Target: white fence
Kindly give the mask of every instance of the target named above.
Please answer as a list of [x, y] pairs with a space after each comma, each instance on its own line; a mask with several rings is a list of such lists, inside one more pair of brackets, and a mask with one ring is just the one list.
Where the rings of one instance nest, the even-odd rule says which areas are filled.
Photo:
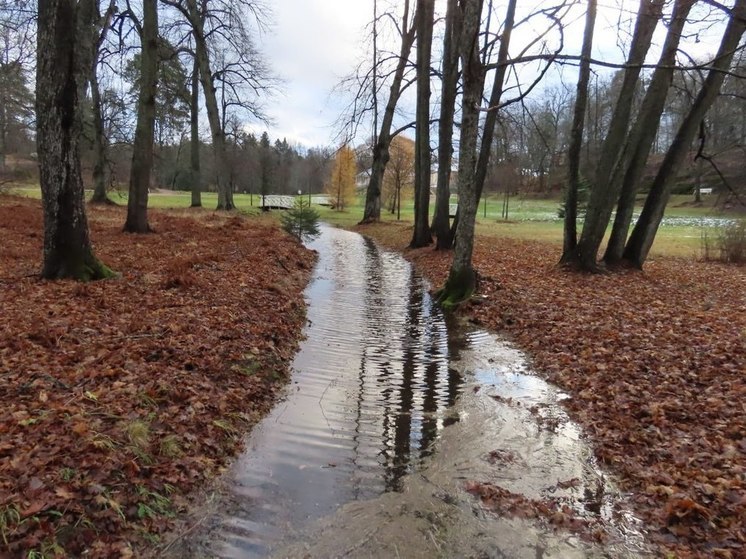
[[331, 206], [331, 198], [327, 195], [312, 195], [311, 200], [312, 204], [324, 206]]
[[[264, 210], [275, 209], [291, 209], [297, 196], [285, 195], [260, 195], [259, 207]], [[329, 195], [312, 195], [310, 199], [312, 204], [324, 206], [331, 206], [331, 201]], [[308, 195], [301, 195], [306, 199]]]
[[261, 198], [259, 207], [263, 209], [289, 209], [293, 207], [295, 196], [275, 195], [263, 195]]

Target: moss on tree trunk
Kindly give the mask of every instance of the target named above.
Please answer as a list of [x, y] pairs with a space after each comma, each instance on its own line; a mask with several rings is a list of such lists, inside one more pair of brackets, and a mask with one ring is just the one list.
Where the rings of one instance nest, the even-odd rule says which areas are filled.
[[84, 282], [115, 277], [117, 274], [99, 260], [89, 251], [72, 251], [66, 255], [60, 254], [61, 258], [51, 262], [46, 263], [41, 276], [47, 279], [73, 279]]
[[441, 306], [447, 309], [452, 308], [469, 299], [475, 293], [477, 282], [477, 277], [476, 273], [472, 267], [468, 267], [457, 270], [452, 269], [444, 287], [437, 293], [437, 299]]

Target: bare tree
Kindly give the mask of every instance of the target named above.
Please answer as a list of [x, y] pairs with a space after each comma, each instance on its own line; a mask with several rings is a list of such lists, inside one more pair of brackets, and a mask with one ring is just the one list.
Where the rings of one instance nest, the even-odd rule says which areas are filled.
[[190, 112], [190, 167], [191, 207], [202, 207], [201, 194], [200, 144], [199, 131], [199, 64], [197, 58], [193, 57], [193, 67], [191, 79]]
[[229, 187], [225, 174], [227, 163], [224, 131], [221, 125], [213, 74], [210, 62], [208, 45], [204, 27], [207, 2], [203, 0], [201, 10], [196, 0], [186, 0], [188, 19], [192, 26], [195, 45], [195, 54], [199, 68], [199, 72], [211, 134], [211, 138], [215, 157], [218, 198], [217, 209], [222, 210], [231, 210], [235, 208], [232, 191]]
[[[529, 14], [520, 22], [516, 23], [515, 18], [517, 2], [509, 1], [505, 9], [504, 23], [499, 38], [500, 45], [496, 62], [489, 62], [489, 55], [493, 50], [497, 39], [491, 39], [490, 24], [492, 17], [493, 5], [490, 1], [485, 33], [485, 42], [482, 52], [482, 62], [485, 72], [495, 71], [491, 92], [488, 102], [489, 106], [485, 109], [486, 113], [483, 126], [479, 155], [475, 172], [476, 201], [481, 197], [488, 172], [495, 129], [497, 124], [499, 111], [515, 103], [521, 102], [542, 80], [552, 63], [554, 58], [562, 48], [562, 20], [567, 10], [569, 3], [565, 0], [554, 6], [544, 7]], [[514, 87], [518, 90], [518, 94], [512, 98], [502, 101], [506, 77], [511, 70], [515, 73], [515, 65], [520, 60], [512, 60], [509, 55], [510, 42], [512, 34], [517, 26], [528, 23], [538, 15], [544, 16], [550, 22], [547, 28], [535, 36], [524, 48], [521, 56], [534, 46], [540, 45], [542, 50], [547, 51], [549, 44], [547, 37], [552, 30], [556, 28], [560, 31], [560, 43], [554, 53], [546, 55], [547, 59], [535, 78], [526, 88], [522, 87], [518, 78]], [[457, 229], [461, 213], [459, 205], [451, 232]], [[542, 55], [536, 55], [536, 60], [540, 59]]]
[[[93, 129], [94, 158], [93, 173], [94, 191], [90, 203], [108, 204], [112, 203], [107, 194], [107, 169], [108, 159], [107, 154], [109, 141], [106, 136], [100, 86], [98, 76], [99, 60], [101, 49], [109, 30], [112, 19], [116, 10], [116, 0], [109, 0], [109, 4], [103, 16], [97, 16], [97, 25], [91, 30], [94, 35], [94, 44], [93, 63], [91, 69], [90, 84], [93, 120]], [[98, 2], [96, 2], [96, 10], [98, 13]]]
[[565, 204], [564, 236], [562, 262], [570, 262], [574, 260], [577, 243], [577, 213], [578, 189], [580, 178], [580, 158], [583, 139], [584, 122], [588, 95], [588, 86], [591, 64], [591, 51], [592, 47], [596, 14], [596, 0], [589, 0], [586, 15], [585, 26], [577, 86], [573, 122], [568, 153], [568, 169], [567, 188]]
[[456, 248], [446, 284], [439, 294], [439, 300], [445, 305], [452, 305], [469, 298], [476, 287], [476, 276], [472, 261], [475, 221], [477, 206], [475, 175], [477, 160], [477, 140], [479, 129], [479, 110], [484, 87], [485, 75], [484, 67], [479, 55], [479, 37], [483, 0], [460, 0], [462, 30], [459, 42], [459, 52], [462, 69], [462, 110], [458, 175], [459, 211], [460, 218], [456, 230]]
[[[215, 160], [218, 199], [217, 210], [231, 210], [235, 208], [231, 183], [226, 173], [228, 166], [224, 126], [227, 121], [226, 111], [230, 107], [240, 107], [258, 118], [264, 118], [260, 105], [251, 101], [250, 94], [241, 87], [247, 86], [254, 94], [266, 93], [274, 87], [274, 81], [252, 43], [249, 31], [249, 21], [254, 21], [263, 27], [264, 7], [261, 3], [248, 0], [217, 0], [210, 2], [206, 0], [161, 0], [161, 2], [176, 9], [190, 26], [194, 47], [210, 130]], [[217, 92], [219, 82], [221, 87], [221, 98], [219, 103]], [[215, 60], [219, 52], [220, 61]]]
[[[538, 44], [543, 51], [550, 44], [546, 36], [550, 30], [560, 25], [561, 15], [567, 7], [565, 3], [538, 11], [551, 21], [549, 28], [529, 42], [518, 59], [511, 59], [508, 54], [511, 34], [516, 30], [515, 18], [516, 2], [509, 2], [505, 9], [503, 32], [500, 36], [500, 47], [497, 60], [491, 63], [488, 56], [497, 42], [485, 39], [484, 49], [480, 49], [480, 36], [490, 37], [488, 16], [485, 33], [481, 28], [483, 0], [461, 0], [460, 5], [461, 32], [458, 44], [462, 70], [462, 81], [461, 124], [459, 144], [458, 186], [459, 206], [455, 222], [455, 250], [449, 276], [438, 298], [446, 305], [456, 304], [468, 298], [476, 287], [477, 276], [472, 263], [477, 206], [487, 172], [487, 167], [497, 118], [493, 113], [521, 100], [541, 81], [556, 53], [549, 53], [524, 57], [526, 52]], [[513, 64], [522, 62], [521, 58], [534, 61], [546, 59], [543, 68], [533, 82], [524, 90], [517, 86], [518, 92], [515, 97], [502, 101], [505, 76]], [[487, 113], [485, 130], [479, 143], [481, 105], [487, 71], [494, 71], [495, 75]], [[529, 15], [523, 22], [529, 21], [533, 16]]]
[[642, 268], [654, 240], [670, 195], [670, 186], [677, 173], [706, 113], [717, 97], [736, 50], [746, 29], [746, 0], [737, 0], [733, 8], [718, 51], [705, 80], [689, 112], [686, 116], [664, 158], [654, 180], [640, 216], [631, 234], [624, 251], [624, 258], [635, 267]]
[[453, 152], [453, 136], [454, 116], [459, 74], [459, 60], [458, 43], [461, 31], [460, 12], [458, 6], [458, 0], [448, 0], [446, 9], [443, 54], [441, 74], [441, 104], [438, 128], [438, 167], [435, 210], [432, 225], [432, 230], [436, 237], [436, 250], [447, 250], [452, 247], [453, 237], [450, 226], [450, 181]]
[[[494, 134], [497, 121], [498, 112], [497, 108], [501, 102], [505, 80], [508, 69], [509, 50], [511, 37], [515, 23], [515, 17], [517, 0], [509, 0], [506, 9], [505, 18], [501, 35], [497, 63], [497, 67], [489, 100], [489, 105], [493, 110], [488, 111], [485, 120], [475, 178], [476, 182], [476, 191], [477, 201], [481, 197], [487, 173]], [[487, 51], [485, 47], [485, 57]]]
[[664, 0], [641, 0], [622, 84], [596, 169], [594, 184], [591, 191], [585, 219], [575, 258], [582, 269], [595, 270], [597, 254], [609, 221], [613, 207], [618, 197], [619, 183], [611, 181], [611, 174], [624, 146], [642, 64], [650, 47], [653, 33], [661, 17]]
[[148, 194], [153, 163], [153, 152], [157, 86], [158, 82], [158, 13], [157, 0], [144, 0], [142, 23], [140, 31], [142, 49], [141, 53], [140, 86], [138, 101], [137, 120], [130, 178], [127, 217], [124, 227], [125, 232], [138, 233], [146, 233], [151, 231], [147, 216]]
[[646, 91], [639, 113], [627, 140], [624, 151], [616, 165], [610, 181], [621, 186], [611, 186], [620, 193], [611, 234], [603, 259], [607, 265], [616, 265], [622, 260], [624, 248], [632, 219], [637, 189], [657, 133], [659, 124], [674, 73], [676, 55], [686, 21], [695, 0], [676, 0], [661, 54]]
[[431, 86], [430, 82], [431, 66], [431, 55], [434, 20], [434, 0], [417, 0], [417, 81], [415, 160], [415, 184], [413, 236], [409, 247], [416, 248], [426, 246], [432, 242], [429, 224], [429, 208], [431, 161], [430, 146], [430, 106]]
[[[404, 78], [410, 52], [416, 36], [415, 18], [411, 16], [409, 0], [404, 0], [403, 9], [399, 25], [401, 32], [401, 38], [400, 49], [393, 74], [388, 98], [381, 121], [380, 131], [378, 131], [373, 149], [373, 158], [369, 182], [366, 192], [366, 199], [364, 213], [361, 223], [380, 221], [381, 205], [381, 194], [384, 172], [390, 156], [389, 149], [391, 140], [398, 132], [392, 132], [395, 110], [404, 87]], [[379, 67], [372, 68], [373, 75], [378, 75]], [[352, 119], [358, 118], [353, 114]]]

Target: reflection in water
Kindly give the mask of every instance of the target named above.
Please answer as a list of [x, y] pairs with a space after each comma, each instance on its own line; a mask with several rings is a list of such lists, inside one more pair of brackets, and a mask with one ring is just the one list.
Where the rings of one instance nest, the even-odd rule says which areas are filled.
[[[448, 324], [410, 263], [354, 233], [326, 228], [312, 246], [320, 252], [314, 278], [307, 290], [309, 326], [293, 365], [296, 371], [287, 397], [255, 428], [247, 442], [247, 449], [230, 473], [216, 510], [172, 557], [315, 557], [513, 557], [517, 559], [610, 557], [641, 558], [644, 548], [637, 521], [620, 506], [577, 428], [558, 405], [563, 396], [556, 388], [529, 374], [522, 354], [488, 333]], [[611, 545], [591, 550], [571, 534], [511, 518], [480, 514], [472, 498], [464, 493], [464, 479], [484, 480], [531, 499], [559, 499], [582, 518], [599, 517], [614, 525]], [[473, 389], [461, 390], [464, 377]], [[510, 457], [494, 463], [492, 455]], [[562, 488], [559, 481], [574, 481]]]
[[[465, 328], [452, 330], [462, 341], [449, 347], [461, 347], [458, 360], [451, 355], [450, 367], [462, 371], [471, 389], [462, 391], [452, 411], [460, 415], [460, 422], [438, 432], [437, 450], [417, 467], [415, 473], [399, 480], [403, 492], [385, 492], [375, 498], [352, 502], [307, 527], [301, 536], [290, 540], [273, 555], [282, 558], [326, 559], [330, 557], [359, 557], [429, 559], [436, 557], [509, 557], [513, 559], [639, 559], [649, 556], [639, 522], [629, 513], [604, 473], [596, 467], [590, 447], [583, 442], [580, 431], [559, 406], [563, 393], [533, 375], [517, 372], [527, 368], [524, 356], [501, 339]], [[602, 545], [586, 544], [580, 537], [553, 524], [536, 523], [510, 515], [485, 514], [465, 490], [465, 480], [479, 480], [543, 503], [558, 503], [564, 515], [573, 515], [590, 522], [595, 536], [606, 530]], [[423, 409], [429, 388], [424, 388]], [[428, 433], [423, 423], [422, 440]]]
[[212, 546], [208, 555], [227, 557], [265, 556], [277, 541], [316, 518], [329, 514], [345, 503], [401, 490], [402, 478], [433, 452], [433, 445], [444, 427], [451, 423], [447, 409], [454, 404], [461, 387], [461, 375], [449, 366], [448, 330], [443, 315], [430, 296], [425, 283], [410, 264], [396, 254], [380, 250], [375, 243], [356, 234], [324, 227], [321, 236], [311, 244], [320, 254], [314, 278], [307, 291], [309, 325], [294, 364], [293, 391], [256, 429], [248, 441], [248, 449], [235, 466], [226, 506], [235, 509], [228, 517], [212, 519]]
[[[442, 316], [427, 292], [425, 284], [412, 267], [396, 256], [382, 252], [371, 239], [362, 238], [365, 251], [364, 267], [369, 286], [363, 293], [363, 322], [354, 443], [356, 456], [353, 462], [358, 463], [367, 456], [361, 444], [361, 433], [373, 422], [380, 421], [380, 430], [373, 444], [379, 446], [377, 454], [385, 490], [400, 491], [402, 477], [410, 471], [415, 461], [428, 456], [439, 431], [445, 424], [442, 417], [446, 408], [455, 402], [460, 382], [459, 377], [450, 375], [447, 365], [448, 361], [447, 330]], [[372, 416], [366, 417], [362, 410], [371, 402], [375, 404]], [[358, 485], [355, 497], [361, 498]]]

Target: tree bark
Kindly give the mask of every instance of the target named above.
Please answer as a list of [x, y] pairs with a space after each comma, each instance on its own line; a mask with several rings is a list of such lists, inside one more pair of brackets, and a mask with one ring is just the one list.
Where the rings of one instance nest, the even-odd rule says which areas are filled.
[[[411, 27], [403, 34], [399, 57], [390, 89], [389, 96], [382, 119], [380, 132], [377, 137], [373, 152], [373, 160], [371, 170], [371, 174], [366, 192], [366, 199], [363, 217], [360, 224], [380, 221], [381, 205], [381, 194], [385, 169], [390, 157], [389, 149], [392, 138], [391, 129], [397, 103], [401, 94], [403, 80], [409, 56], [416, 34], [416, 26], [414, 22]], [[401, 30], [407, 29], [409, 14], [409, 0], [405, 0], [403, 16], [401, 22]]]
[[498, 54], [498, 65], [489, 102], [491, 109], [486, 115], [476, 172], [476, 193], [477, 201], [481, 198], [489, 164], [490, 156], [498, 114], [496, 107], [499, 105], [502, 95], [505, 77], [508, 69], [507, 61], [509, 57], [510, 40], [514, 24], [517, 0], [510, 0], [507, 6], [503, 32], [501, 36]]
[[147, 233], [151, 231], [147, 215], [148, 193], [153, 162], [154, 129], [155, 117], [155, 101], [158, 77], [158, 15], [157, 0], [143, 0], [142, 44], [140, 86], [137, 118], [130, 178], [127, 218], [123, 230], [132, 233]]
[[717, 55], [689, 112], [680, 126], [672, 143], [667, 152], [654, 180], [640, 216], [625, 247], [624, 259], [637, 268], [641, 269], [648, 255], [664, 213], [670, 194], [671, 182], [676, 176], [706, 113], [717, 97], [740, 40], [746, 30], [746, 0], [737, 0], [722, 39]]
[[[476, 186], [476, 202], [481, 198], [490, 160], [492, 142], [494, 137], [494, 132], [497, 121], [498, 112], [496, 108], [499, 104], [502, 95], [505, 77], [508, 70], [507, 62], [509, 54], [510, 39], [514, 25], [517, 0], [510, 0], [507, 6], [504, 27], [500, 42], [500, 46], [498, 54], [497, 68], [489, 101], [489, 105], [492, 109], [487, 114], [483, 127], [483, 133], [477, 165], [475, 178]], [[458, 225], [460, 215], [458, 209], [451, 231], [453, 235]]]
[[4, 171], [6, 166], [6, 154], [8, 118], [7, 103], [8, 103], [4, 88], [0, 88], [0, 171]]
[[438, 167], [435, 210], [432, 225], [432, 230], [436, 237], [436, 250], [448, 250], [452, 248], [453, 238], [450, 226], [450, 181], [453, 152], [453, 144], [452, 140], [454, 121], [455, 104], [458, 82], [458, 64], [459, 60], [458, 43], [461, 22], [459, 17], [458, 0], [448, 0], [446, 11], [441, 94], [441, 105], [438, 136]]
[[479, 109], [484, 87], [485, 74], [483, 66], [479, 58], [479, 34], [483, 0], [461, 0], [462, 20], [463, 24], [459, 47], [463, 75], [462, 82], [462, 116], [460, 140], [460, 152], [458, 172], [459, 220], [456, 231], [454, 256], [446, 283], [438, 298], [444, 306], [451, 306], [467, 299], [472, 295], [476, 287], [476, 276], [472, 261], [474, 238], [474, 230], [477, 207], [475, 176], [477, 160], [477, 140], [479, 128]]
[[84, 95], [90, 67], [91, 45], [87, 38], [92, 22], [90, 1], [76, 2], [72, 0], [38, 0], [36, 94], [37, 140], [44, 221], [44, 239], [42, 277], [50, 279], [71, 278], [86, 281], [110, 277], [114, 273], [94, 256], [90, 241], [85, 208], [79, 149], [82, 126], [82, 114], [80, 102]]
[[93, 117], [94, 135], [94, 162], [92, 174], [94, 186], [92, 198], [90, 202], [96, 204], [110, 204], [112, 203], [107, 194], [106, 168], [107, 158], [107, 143], [104, 131], [101, 101], [97, 71], [94, 69], [91, 76], [91, 93]]
[[430, 146], [430, 103], [431, 91], [430, 76], [432, 41], [434, 21], [434, 0], [417, 0], [417, 32], [418, 36], [417, 55], [417, 87], [415, 153], [414, 229], [410, 247], [414, 248], [423, 247], [432, 243], [432, 239], [429, 224], [429, 206], [431, 169]]
[[570, 144], [568, 150], [568, 167], [567, 190], [565, 205], [564, 234], [562, 263], [569, 263], [575, 261], [577, 242], [577, 213], [578, 191], [580, 175], [580, 158], [583, 139], [584, 122], [588, 96], [588, 86], [590, 75], [590, 59], [593, 40], [596, 11], [596, 0], [589, 0], [587, 9], [584, 34], [576, 93], [576, 99], [572, 126], [570, 134]]
[[190, 175], [191, 179], [191, 207], [202, 207], [201, 194], [200, 144], [199, 133], [199, 64], [195, 55], [193, 66], [191, 86], [190, 113], [190, 161], [191, 171]]
[[204, 19], [197, 6], [197, 0], [188, 0], [188, 8], [189, 18], [193, 28], [193, 34], [195, 41], [195, 48], [199, 69], [200, 81], [202, 86], [215, 156], [218, 202], [216, 210], [230, 210], [235, 209], [232, 188], [224, 173], [229, 167], [226, 155], [225, 138], [220, 116], [210, 63], [206, 39], [204, 32]]
[[596, 268], [596, 258], [610, 219], [612, 210], [619, 194], [620, 183], [610, 181], [613, 169], [623, 150], [626, 138], [636, 90], [639, 80], [641, 68], [651, 44], [652, 36], [662, 15], [664, 0], [640, 0], [637, 19], [622, 83], [607, 134], [603, 144], [587, 209], [586, 216], [577, 250], [578, 263], [582, 269], [593, 272]]
[[6, 101], [1, 94], [0, 97], [0, 171], [5, 170], [6, 164], [6, 141], [7, 119]]
[[373, 150], [373, 160], [371, 170], [371, 174], [366, 192], [366, 199], [363, 218], [359, 224], [371, 223], [380, 221], [381, 205], [381, 194], [384, 172], [390, 157], [388, 147], [390, 143], [389, 139], [384, 140], [382, 134], [379, 134], [376, 144]]
[[100, 28], [92, 30], [96, 37], [95, 48], [93, 55], [90, 78], [94, 133], [94, 158], [93, 173], [94, 191], [90, 202], [96, 204], [115, 204], [108, 198], [107, 189], [108, 139], [105, 133], [103, 119], [103, 112], [98, 77], [98, 58], [101, 46], [105, 40], [116, 5], [114, 0], [110, 0], [110, 3], [101, 22]]
[[615, 217], [610, 237], [604, 256], [604, 262], [610, 266], [618, 265], [621, 261], [634, 210], [636, 194], [650, 151], [654, 144], [659, 124], [673, 76], [676, 57], [681, 36], [689, 12], [696, 0], [677, 0], [674, 5], [672, 16], [659, 60], [645, 95], [638, 115], [628, 139], [623, 153], [614, 170], [611, 181], [621, 184]]

